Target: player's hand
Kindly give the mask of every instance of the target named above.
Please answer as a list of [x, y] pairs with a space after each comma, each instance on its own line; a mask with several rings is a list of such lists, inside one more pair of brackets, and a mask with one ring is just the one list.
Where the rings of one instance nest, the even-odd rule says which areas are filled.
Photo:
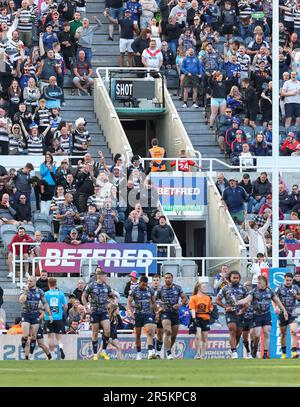
[[278, 315], [282, 312], [277, 308], [274, 310], [277, 315]]
[[173, 304], [173, 309], [178, 310], [179, 310], [179, 309], [181, 306], [181, 304], [175, 304], [174, 306]]
[[285, 320], [288, 320], [289, 316], [288, 318], [288, 314], [286, 310], [283, 312], [283, 313]]
[[233, 311], [233, 307], [229, 306], [226, 306], [225, 308], [225, 312], [232, 312]]
[[244, 310], [242, 309], [235, 315], [239, 316], [244, 314]]

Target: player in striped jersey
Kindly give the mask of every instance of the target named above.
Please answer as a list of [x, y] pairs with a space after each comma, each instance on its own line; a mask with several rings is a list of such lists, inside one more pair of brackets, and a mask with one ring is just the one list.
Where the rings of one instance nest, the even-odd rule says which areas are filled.
[[55, 239], [58, 239], [60, 222], [56, 217], [57, 212], [59, 205], [60, 204], [64, 203], [65, 198], [64, 195], [64, 187], [61, 185], [57, 185], [56, 189], [56, 193], [53, 197], [51, 203], [50, 209], [52, 212], [53, 216], [54, 236]]
[[38, 125], [39, 127], [39, 131], [43, 131], [47, 128], [50, 123], [50, 118], [51, 114], [49, 110], [46, 107], [46, 100], [43, 98], [39, 100], [39, 105], [34, 114], [33, 119]]
[[37, 124], [33, 122], [30, 126], [30, 132], [27, 132], [22, 119], [20, 119], [20, 123], [24, 134], [27, 141], [28, 154], [31, 155], [43, 155], [44, 141], [44, 139], [51, 126], [50, 127], [50, 123], [47, 128], [41, 133], [39, 133]]
[[9, 134], [9, 154], [15, 155], [22, 154], [24, 149], [26, 148], [26, 144], [19, 124], [14, 124], [11, 129], [10, 133]]
[[67, 155], [72, 155], [72, 136], [69, 131], [67, 126], [63, 126], [60, 130], [55, 132], [54, 135], [58, 140], [60, 143], [61, 148], [64, 150], [66, 156]]
[[292, 32], [293, 34], [294, 28], [294, 21], [293, 8], [296, 6], [297, 2], [296, 0], [288, 0], [284, 2], [284, 5], [279, 5], [279, 8], [283, 10], [284, 12], [284, 25], [291, 35]]

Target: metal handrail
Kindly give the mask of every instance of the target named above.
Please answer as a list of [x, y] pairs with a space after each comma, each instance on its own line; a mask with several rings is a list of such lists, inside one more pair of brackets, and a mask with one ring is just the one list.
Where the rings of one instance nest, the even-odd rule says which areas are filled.
[[109, 71], [122, 71], [135, 72], [133, 71], [145, 72], [149, 74], [151, 72], [159, 72], [159, 69], [155, 68], [137, 67], [117, 67], [113, 66], [115, 67], [97, 67], [96, 70], [97, 77], [102, 79], [102, 77], [100, 73], [100, 71], [105, 71], [105, 81], [109, 82]]

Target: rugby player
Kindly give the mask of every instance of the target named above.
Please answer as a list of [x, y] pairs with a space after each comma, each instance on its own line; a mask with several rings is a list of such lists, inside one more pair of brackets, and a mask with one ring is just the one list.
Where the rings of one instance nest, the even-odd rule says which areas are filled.
[[180, 297], [183, 305], [188, 305], [188, 298], [180, 286], [173, 283], [173, 275], [170, 273], [166, 273], [164, 279], [165, 283], [166, 284], [159, 288], [156, 297], [158, 303], [161, 322], [162, 322], [164, 337], [164, 347], [167, 353], [167, 359], [173, 359], [171, 350], [176, 340], [177, 335], [179, 326], [179, 309], [181, 305], [179, 302]]
[[297, 350], [297, 337], [298, 325], [296, 321], [297, 317], [296, 312], [296, 300], [300, 301], [300, 290], [297, 286], [293, 284], [293, 277], [294, 277], [292, 273], [286, 273], [284, 276], [284, 284], [283, 284], [275, 289], [275, 293], [278, 297], [282, 303], [286, 310], [288, 315], [288, 319], [286, 320], [283, 313], [276, 307], [274, 308], [276, 313], [279, 315], [279, 324], [281, 335], [282, 359], [286, 359], [286, 340], [287, 328], [291, 329], [290, 330], [291, 338], [291, 351], [292, 358], [298, 358], [299, 356]]
[[[231, 271], [228, 276], [229, 283], [223, 287], [216, 297], [216, 304], [225, 309], [225, 313], [226, 321], [228, 327], [230, 339], [229, 338], [230, 346], [230, 355], [232, 359], [238, 359], [237, 349], [240, 339], [242, 333], [243, 325], [243, 316], [246, 306], [238, 305], [238, 301], [246, 297], [247, 293], [246, 289], [240, 284], [241, 276], [238, 271]], [[221, 301], [225, 298], [225, 304]]]
[[197, 282], [195, 286], [193, 291], [193, 295], [191, 296], [189, 305], [192, 317], [195, 322], [196, 330], [196, 352], [195, 359], [204, 359], [207, 346], [208, 331], [210, 330], [209, 322], [210, 320], [210, 313], [213, 309], [213, 305], [210, 297], [206, 293], [206, 284]]
[[263, 358], [268, 360], [269, 356], [270, 333], [271, 329], [271, 314], [270, 309], [272, 301], [278, 306], [283, 313], [284, 319], [288, 321], [288, 313], [278, 297], [268, 285], [268, 279], [264, 276], [259, 276], [257, 279], [257, 287], [250, 291], [244, 299], [238, 299], [238, 305], [253, 304], [253, 317], [254, 341], [252, 357], [256, 358], [259, 341], [262, 331], [264, 339], [264, 347]]
[[[249, 304], [245, 311], [243, 321], [242, 335], [243, 343], [247, 353], [246, 358], [248, 359], [252, 359], [252, 355], [251, 351], [253, 348], [254, 341], [253, 324], [253, 306]], [[252, 290], [252, 283], [253, 282], [249, 281], [243, 284], [248, 293]], [[250, 335], [251, 344], [251, 348], [250, 350], [249, 343], [249, 333]]]
[[52, 355], [52, 358], [55, 359], [54, 346], [55, 338], [57, 342], [59, 347], [61, 359], [65, 359], [65, 355], [63, 349], [62, 336], [65, 332], [63, 317], [64, 311], [67, 311], [67, 302], [64, 295], [61, 291], [56, 288], [57, 280], [51, 277], [48, 281], [49, 290], [45, 293], [45, 297], [51, 311], [53, 319], [53, 323], [49, 321], [49, 315], [45, 312], [46, 330], [48, 337], [48, 345]]
[[[142, 360], [141, 349], [141, 338], [142, 328], [145, 328], [147, 336], [148, 359], [157, 359], [153, 345], [153, 340], [155, 333], [156, 326], [155, 321], [155, 313], [157, 308], [154, 291], [151, 287], [148, 287], [148, 278], [145, 276], [141, 276], [139, 280], [139, 284], [133, 288], [128, 298], [127, 309], [128, 314], [135, 320], [135, 332], [136, 338], [137, 360]], [[133, 309], [133, 304], [134, 302], [134, 312]]]
[[[49, 360], [53, 359], [52, 358], [52, 356], [49, 350], [44, 341], [44, 332], [42, 324], [42, 321], [44, 317], [44, 313], [42, 311], [39, 316], [40, 320], [40, 323], [39, 328], [37, 332], [36, 338], [38, 346], [43, 350]], [[25, 348], [25, 359], [28, 360], [29, 358], [29, 345], [27, 341], [27, 344]]]
[[27, 284], [24, 288], [20, 295], [19, 299], [22, 309], [22, 326], [23, 334], [21, 339], [23, 359], [25, 359], [25, 350], [26, 344], [28, 340], [29, 334], [31, 338], [29, 348], [29, 360], [33, 360], [33, 355], [36, 344], [36, 339], [38, 330], [40, 325], [39, 312], [39, 303], [42, 302], [44, 308], [49, 316], [49, 321], [53, 322], [51, 311], [48, 304], [46, 300], [44, 291], [37, 287], [36, 286], [36, 277], [30, 276], [27, 280]]
[[109, 301], [115, 299], [111, 287], [106, 282], [106, 273], [99, 267], [96, 272], [96, 280], [89, 283], [86, 287], [82, 295], [82, 304], [88, 309], [87, 299], [90, 295], [91, 301], [89, 313], [91, 311], [92, 336], [93, 356], [93, 360], [98, 360], [98, 337], [100, 324], [103, 330], [102, 339], [102, 351], [99, 356], [108, 361], [109, 357], [106, 351], [110, 336], [110, 322], [107, 308]]
[[[156, 338], [154, 338], [156, 351], [156, 358], [160, 359], [161, 357], [161, 351], [163, 343], [163, 329], [159, 313], [157, 312], [155, 316], [156, 324], [157, 322], [156, 334]], [[156, 274], [152, 276], [152, 280], [151, 284], [152, 288], [154, 291], [155, 295], [156, 295], [161, 283], [161, 278], [159, 274]]]
[[[122, 320], [119, 313], [119, 308], [118, 304], [114, 303], [109, 303], [108, 306], [108, 310], [110, 322], [110, 335], [109, 342], [116, 350], [116, 358], [120, 360], [121, 358], [122, 360], [122, 355], [121, 346], [117, 336], [118, 334], [117, 332], [119, 323], [123, 321]], [[101, 344], [99, 351], [100, 355], [102, 352], [102, 346]]]

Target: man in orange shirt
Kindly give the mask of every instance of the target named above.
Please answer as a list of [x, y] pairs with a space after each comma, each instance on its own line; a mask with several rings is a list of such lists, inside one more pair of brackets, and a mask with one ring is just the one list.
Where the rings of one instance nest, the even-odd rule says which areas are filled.
[[196, 352], [195, 359], [204, 359], [207, 346], [208, 331], [210, 330], [209, 322], [210, 320], [210, 313], [213, 309], [213, 305], [210, 297], [206, 293], [206, 284], [197, 282], [194, 288], [193, 295], [190, 299], [189, 307], [194, 321], [196, 326]]
[[7, 331], [7, 335], [14, 335], [23, 334], [22, 324], [21, 321], [21, 317], [16, 317], [15, 320], [15, 324]]

